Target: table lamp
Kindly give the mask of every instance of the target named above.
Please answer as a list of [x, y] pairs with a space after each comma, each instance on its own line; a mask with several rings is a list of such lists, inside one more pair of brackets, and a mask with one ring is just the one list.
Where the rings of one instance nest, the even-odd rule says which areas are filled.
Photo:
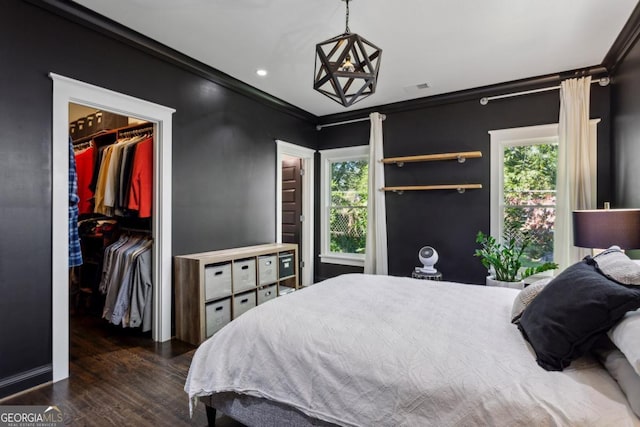
[[640, 248], [640, 209], [601, 209], [599, 210], [579, 210], [573, 211], [573, 242], [575, 246], [580, 247], [594, 249], [605, 249], [615, 245], [623, 249], [636, 249]]

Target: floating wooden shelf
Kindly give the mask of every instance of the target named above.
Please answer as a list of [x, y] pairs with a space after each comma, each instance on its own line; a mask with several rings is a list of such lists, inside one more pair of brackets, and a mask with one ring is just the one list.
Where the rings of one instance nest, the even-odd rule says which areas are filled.
[[482, 189], [482, 184], [446, 184], [442, 185], [436, 185], [414, 186], [404, 186], [382, 187], [381, 190], [384, 191], [392, 191], [401, 194], [405, 191], [412, 191], [435, 190], [456, 190], [460, 193], [464, 193], [468, 189]]
[[385, 164], [395, 164], [399, 167], [401, 167], [405, 164], [403, 163], [451, 160], [458, 160], [459, 163], [464, 163], [467, 158], [477, 158], [482, 157], [482, 153], [479, 151], [471, 151], [467, 152], [462, 152], [448, 153], [434, 154], [410, 156], [388, 158], [384, 158], [380, 161]]

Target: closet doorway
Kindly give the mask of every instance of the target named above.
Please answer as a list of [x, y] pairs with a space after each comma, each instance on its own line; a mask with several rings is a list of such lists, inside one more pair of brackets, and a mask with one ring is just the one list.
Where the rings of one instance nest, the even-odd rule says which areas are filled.
[[[314, 159], [315, 151], [311, 149], [276, 139], [277, 148], [276, 165], [277, 174], [276, 185], [276, 238], [278, 243], [289, 242], [299, 244], [300, 264], [300, 280], [302, 286], [308, 286], [313, 284], [313, 238], [314, 234], [313, 197]], [[297, 214], [297, 208], [293, 207], [294, 202], [301, 202], [301, 213]], [[298, 177], [288, 176], [292, 173], [299, 174]], [[287, 178], [287, 182], [283, 184], [283, 178]]]
[[69, 147], [69, 103], [75, 103], [152, 123], [155, 137], [153, 149], [153, 210], [152, 236], [154, 243], [152, 259], [153, 302], [152, 335], [153, 340], [162, 342], [171, 339], [171, 171], [172, 119], [173, 109], [51, 73], [53, 84], [52, 182], [52, 365], [54, 382], [67, 378], [69, 374], [69, 316], [68, 235]]

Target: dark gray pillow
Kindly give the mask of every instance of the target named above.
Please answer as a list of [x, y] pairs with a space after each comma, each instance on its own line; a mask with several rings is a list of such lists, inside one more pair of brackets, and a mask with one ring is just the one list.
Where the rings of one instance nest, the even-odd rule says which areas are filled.
[[537, 356], [537, 364], [549, 371], [561, 370], [589, 350], [596, 339], [605, 333], [628, 311], [634, 310], [640, 307], [640, 288], [622, 285], [610, 280], [597, 271], [592, 258], [588, 257], [582, 261], [571, 266], [562, 272], [545, 287], [523, 312], [518, 325], [523, 335], [531, 345]]

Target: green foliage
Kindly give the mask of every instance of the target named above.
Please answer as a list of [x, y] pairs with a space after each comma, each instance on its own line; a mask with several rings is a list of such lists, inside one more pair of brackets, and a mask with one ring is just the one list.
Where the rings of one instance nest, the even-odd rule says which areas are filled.
[[557, 144], [540, 144], [538, 145], [529, 145], [508, 147], [504, 153], [504, 179], [505, 189], [536, 190], [555, 190], [557, 166]]
[[480, 258], [483, 265], [492, 272], [496, 280], [511, 282], [519, 281], [534, 274], [557, 268], [557, 264], [550, 262], [546, 262], [538, 266], [534, 266], [521, 270], [523, 254], [533, 241], [528, 232], [518, 229], [512, 228], [506, 230], [503, 237], [503, 243], [499, 243], [495, 238], [489, 235], [485, 235], [482, 231], [479, 231], [476, 237], [476, 243], [480, 244], [481, 248], [476, 250], [474, 255]]
[[368, 162], [363, 160], [353, 161], [334, 162], [331, 166], [331, 206], [329, 214], [330, 244], [330, 251], [341, 253], [364, 253], [366, 244], [368, 188]]
[[532, 237], [532, 243], [525, 249], [524, 261], [532, 266], [543, 261], [549, 261], [553, 259], [553, 249], [555, 214], [555, 186], [557, 167], [557, 144], [549, 143], [518, 146], [507, 147], [504, 152], [504, 202], [506, 207], [504, 211], [504, 229], [525, 229]]

